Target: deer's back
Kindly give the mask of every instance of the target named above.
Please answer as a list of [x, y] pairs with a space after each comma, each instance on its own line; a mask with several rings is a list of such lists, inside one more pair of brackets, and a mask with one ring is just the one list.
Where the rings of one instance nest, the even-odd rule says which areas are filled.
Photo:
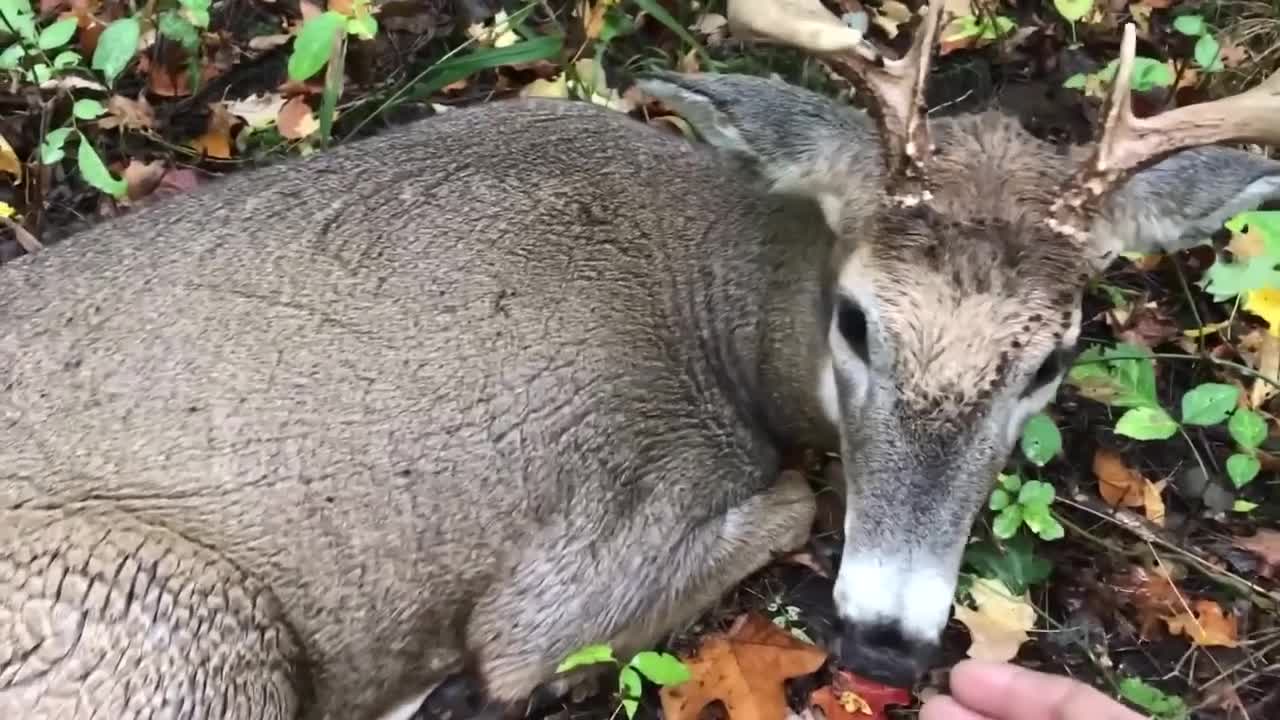
[[663, 459], [666, 443], [725, 419], [705, 395], [720, 392], [692, 357], [698, 346], [681, 316], [697, 274], [739, 278], [748, 290], [756, 271], [755, 200], [704, 152], [618, 115], [575, 104], [540, 101], [456, 112], [312, 158], [227, 179], [206, 190], [125, 216], [0, 270], [0, 507], [106, 505], [171, 528], [213, 549], [272, 585], [317, 663], [363, 663], [362, 679], [394, 677], [376, 664], [417, 663], [432, 644], [447, 645], [469, 600], [498, 576], [511, 551], [568, 522], [599, 528], [638, 491], [635, 469]]

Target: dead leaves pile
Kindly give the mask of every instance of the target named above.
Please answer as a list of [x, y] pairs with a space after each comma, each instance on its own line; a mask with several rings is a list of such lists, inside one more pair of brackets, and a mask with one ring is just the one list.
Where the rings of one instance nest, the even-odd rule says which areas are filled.
[[1136, 611], [1141, 639], [1148, 640], [1154, 637], [1157, 629], [1162, 626], [1172, 635], [1183, 635], [1194, 645], [1201, 647], [1237, 647], [1239, 633], [1238, 618], [1224, 611], [1218, 602], [1204, 598], [1190, 598], [1179, 589], [1171, 571], [1163, 564], [1151, 569], [1134, 564], [1127, 571], [1113, 579], [1113, 586], [1125, 603]]
[[[784, 720], [793, 714], [787, 703], [786, 681], [815, 673], [827, 663], [828, 654], [816, 646], [798, 639], [759, 614], [752, 612], [740, 616], [727, 631], [704, 636], [694, 655], [682, 658], [692, 675], [688, 682], [661, 688], [660, 695], [665, 720], [696, 720], [707, 706], [717, 701], [722, 703], [730, 720]], [[907, 690], [888, 687], [841, 670], [835, 673], [831, 684], [814, 691], [809, 698], [810, 709], [819, 708], [827, 720], [885, 720], [886, 705], [908, 705], [912, 698]]]

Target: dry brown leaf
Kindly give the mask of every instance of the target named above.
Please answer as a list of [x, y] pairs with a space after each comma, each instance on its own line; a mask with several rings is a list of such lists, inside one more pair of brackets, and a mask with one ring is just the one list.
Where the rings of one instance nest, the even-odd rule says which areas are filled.
[[1110, 507], [1142, 507], [1148, 520], [1159, 526], [1164, 526], [1166, 508], [1162, 498], [1162, 492], [1168, 481], [1152, 482], [1133, 469], [1127, 466], [1119, 454], [1111, 450], [1100, 448], [1095, 453], [1093, 461], [1093, 472], [1098, 481], [1099, 494]]
[[697, 720], [699, 714], [710, 702], [722, 701], [731, 720], [783, 720], [789, 713], [784, 685], [786, 680], [816, 672], [826, 660], [827, 653], [813, 645], [800, 641], [758, 613], [749, 613], [739, 619], [729, 631], [705, 637], [695, 657], [683, 658], [692, 678], [681, 685], [661, 687], [660, 694], [665, 720]]
[[319, 124], [310, 107], [302, 96], [295, 96], [287, 101], [280, 109], [277, 118], [277, 125], [282, 137], [293, 140], [299, 140], [307, 137], [319, 129]]
[[1260, 529], [1256, 534], [1250, 537], [1235, 537], [1232, 542], [1236, 546], [1254, 553], [1258, 557], [1260, 564], [1258, 572], [1265, 577], [1274, 578], [1278, 569], [1280, 569], [1280, 531], [1269, 529]]
[[967, 655], [973, 658], [996, 661], [1006, 661], [1014, 658], [1022, 644], [1031, 639], [1026, 632], [1034, 627], [1036, 618], [1035, 610], [1029, 602], [1029, 594], [1015, 595], [1000, 580], [991, 578], [977, 578], [969, 591], [978, 609], [974, 610], [959, 603], [954, 604], [955, 617], [969, 629], [972, 639]]
[[1245, 227], [1245, 232], [1233, 232], [1226, 248], [1234, 255], [1240, 258], [1252, 258], [1266, 254], [1266, 250], [1261, 227], [1255, 224], [1250, 224]]
[[163, 161], [157, 160], [147, 163], [142, 163], [135, 159], [131, 159], [123, 172], [123, 178], [127, 185], [127, 200], [134, 202], [149, 195], [159, 186], [165, 174], [165, 165]]
[[106, 105], [109, 115], [98, 121], [100, 126], [107, 129], [119, 127], [130, 129], [152, 129], [155, 125], [155, 117], [153, 109], [144, 93], [139, 93], [138, 99], [134, 100], [120, 95], [112, 95], [108, 100]]
[[872, 19], [873, 23], [881, 28], [890, 39], [897, 36], [901, 25], [910, 23], [912, 16], [911, 10], [903, 3], [896, 0], [884, 0]]
[[1255, 378], [1249, 397], [1251, 407], [1259, 408], [1277, 392], [1276, 387], [1274, 383], [1280, 381], [1280, 340], [1273, 332], [1264, 332], [1262, 336], [1262, 343], [1259, 349], [1256, 369], [1262, 377]]
[[1185, 607], [1184, 601], [1168, 571], [1162, 565], [1150, 571], [1140, 565], [1132, 565], [1128, 572], [1113, 579], [1113, 586], [1138, 613], [1140, 635], [1144, 639], [1152, 638], [1152, 631], [1160, 624], [1163, 619], [1182, 611]]
[[286, 101], [285, 97], [277, 93], [260, 93], [241, 99], [227, 102], [226, 106], [229, 113], [244, 120], [250, 128], [259, 129], [268, 127], [274, 123]]
[[22, 164], [11, 146], [2, 134], [0, 137], [0, 173], [6, 173], [14, 176], [15, 183], [22, 178]]
[[1215, 646], [1236, 647], [1238, 643], [1238, 630], [1236, 617], [1225, 615], [1220, 605], [1212, 600], [1200, 599], [1193, 604], [1195, 617], [1184, 611], [1172, 617], [1164, 618], [1171, 634], [1185, 634], [1196, 646]]
[[1151, 348], [1158, 346], [1177, 336], [1178, 332], [1177, 323], [1159, 307], [1158, 303], [1153, 301], [1142, 304], [1135, 304], [1126, 308], [1116, 308], [1106, 314], [1106, 318], [1118, 340]]
[[233, 118], [224, 105], [219, 102], [209, 104], [211, 114], [208, 120], [206, 132], [193, 140], [191, 144], [193, 148], [213, 158], [228, 159], [232, 158], [231, 143], [231, 130], [233, 123]]

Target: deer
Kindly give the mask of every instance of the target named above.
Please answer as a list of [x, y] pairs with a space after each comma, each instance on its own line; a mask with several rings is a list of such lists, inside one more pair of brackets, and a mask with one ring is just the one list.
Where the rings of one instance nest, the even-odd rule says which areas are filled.
[[893, 58], [813, 0], [730, 0], [733, 32], [802, 49], [861, 90], [865, 109], [772, 78], [716, 73], [652, 73], [635, 79], [640, 90], [688, 120], [698, 138], [685, 139], [591, 103], [539, 98], [499, 100], [418, 120], [308, 157], [246, 171], [100, 223], [0, 268], [0, 717], [34, 720], [145, 717], [328, 720], [404, 718], [444, 697], [476, 717], [515, 717], [536, 692], [563, 692], [580, 680], [556, 673], [558, 663], [585, 644], [609, 643], [621, 658], [662, 640], [775, 557], [806, 544], [815, 514], [814, 487], [781, 459], [794, 448], [817, 448], [843, 456], [844, 540], [832, 596], [841, 626], [829, 649], [843, 667], [886, 683], [911, 685], [934, 663], [969, 531], [1025, 421], [1052, 401], [1079, 343], [1083, 289], [1123, 251], [1174, 252], [1201, 243], [1230, 216], [1280, 195], [1280, 163], [1227, 142], [1280, 143], [1280, 75], [1232, 97], [1136, 118], [1128, 96], [1136, 33], [1128, 24], [1098, 141], [1065, 150], [1038, 139], [997, 109], [931, 118], [922, 100], [944, 2], [928, 0], [907, 53]]

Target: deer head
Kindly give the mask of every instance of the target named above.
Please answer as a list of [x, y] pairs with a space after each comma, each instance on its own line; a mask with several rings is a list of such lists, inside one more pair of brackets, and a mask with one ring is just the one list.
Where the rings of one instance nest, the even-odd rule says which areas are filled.
[[841, 441], [847, 492], [846, 543], [834, 593], [843, 628], [837, 651], [843, 665], [886, 682], [908, 685], [928, 667], [947, 621], [964, 546], [973, 521], [1027, 419], [1050, 402], [1077, 349], [1083, 289], [1121, 251], [1175, 250], [1202, 242], [1230, 216], [1280, 194], [1280, 163], [1227, 147], [1193, 147], [1228, 140], [1280, 143], [1280, 74], [1243, 95], [1139, 119], [1129, 109], [1129, 81], [1135, 50], [1134, 28], [1125, 27], [1122, 55], [1099, 141], [1066, 153], [1031, 136], [1013, 119], [992, 111], [930, 121], [924, 111], [923, 92], [944, 0], [930, 0], [907, 55], [889, 59], [814, 0], [730, 0], [729, 19], [734, 32], [806, 49], [866, 94], [874, 129], [860, 112], [776, 80], [735, 76], [665, 74], [641, 82], [642, 88], [682, 113], [707, 141], [752, 163], [772, 192], [810, 196], [836, 236], [828, 268], [822, 269], [824, 346], [816, 392]]

